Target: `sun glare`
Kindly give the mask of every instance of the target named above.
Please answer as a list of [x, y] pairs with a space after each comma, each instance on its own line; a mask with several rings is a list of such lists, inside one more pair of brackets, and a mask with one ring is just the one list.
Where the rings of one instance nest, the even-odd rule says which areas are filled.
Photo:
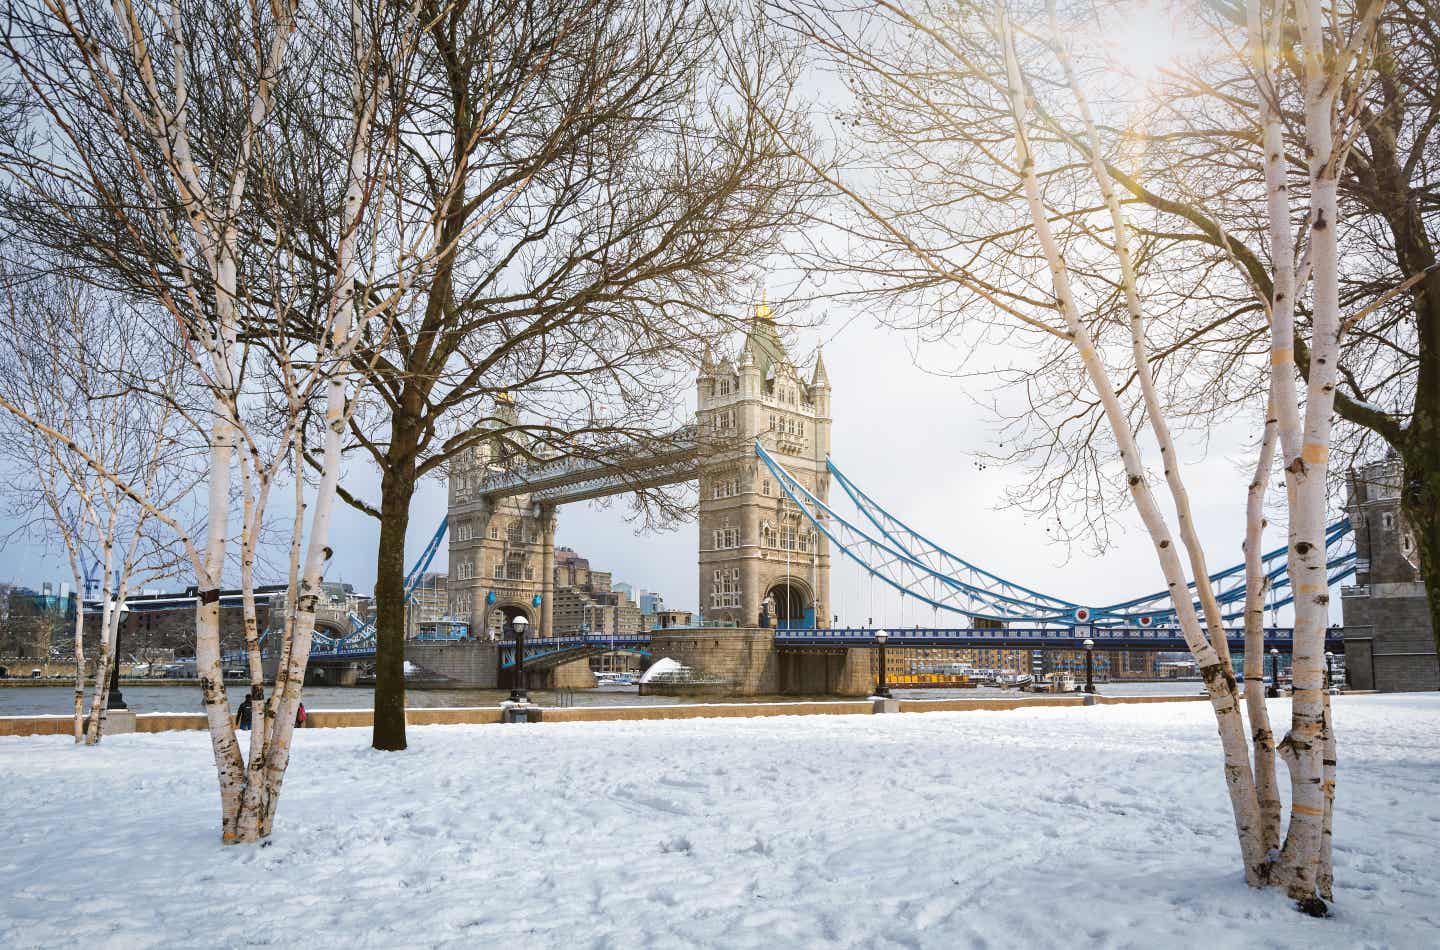
[[1101, 43], [1108, 57], [1119, 70], [1145, 84], [1152, 82], [1164, 68], [1174, 65], [1182, 56], [1187, 45], [1176, 23], [1176, 12], [1170, 4], [1150, 1], [1131, 4], [1118, 4], [1111, 8], [1109, 21], [1101, 23]]

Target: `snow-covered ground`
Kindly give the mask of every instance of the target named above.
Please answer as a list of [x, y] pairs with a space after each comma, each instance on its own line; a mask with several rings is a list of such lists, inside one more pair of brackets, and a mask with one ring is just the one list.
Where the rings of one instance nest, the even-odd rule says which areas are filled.
[[[1440, 695], [1339, 697], [1340, 770], [1335, 842], [1337, 900], [1331, 921], [1304, 919], [1277, 893], [1249, 891], [1241, 881], [1212, 716], [1204, 703], [1023, 710], [1014, 712], [412, 728], [406, 754], [373, 753], [366, 729], [301, 731], [271, 845], [222, 848], [207, 738], [201, 733], [119, 736], [84, 751], [59, 738], [0, 739], [0, 946], [9, 947], [654, 947], [1434, 947], [1440, 944]], [[1275, 700], [1271, 715], [1288, 715], [1288, 703]]]

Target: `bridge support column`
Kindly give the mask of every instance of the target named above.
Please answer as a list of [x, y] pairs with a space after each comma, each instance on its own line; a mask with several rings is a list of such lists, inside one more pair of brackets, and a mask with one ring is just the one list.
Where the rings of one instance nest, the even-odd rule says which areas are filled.
[[583, 689], [594, 688], [597, 684], [596, 678], [590, 668], [588, 658], [582, 658], [571, 662], [558, 664], [550, 671], [550, 687], [556, 689]]
[[[463, 557], [474, 558], [472, 580], [465, 582], [471, 596], [469, 626], [471, 638], [486, 639], [491, 606], [486, 603], [486, 594], [490, 580], [491, 572], [485, 560], [485, 554], [489, 547], [490, 523], [494, 513], [494, 502], [485, 497], [477, 507], [474, 515], [473, 536], [475, 543], [464, 551]], [[452, 534], [452, 565], [456, 563], [455, 544]]]
[[550, 637], [555, 635], [553, 614], [555, 585], [554, 577], [556, 510], [554, 505], [541, 504], [541, 611], [539, 636]]

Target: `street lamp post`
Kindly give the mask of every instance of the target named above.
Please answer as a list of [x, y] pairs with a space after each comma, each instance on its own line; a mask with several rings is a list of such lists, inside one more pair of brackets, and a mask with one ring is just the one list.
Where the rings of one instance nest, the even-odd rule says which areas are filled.
[[888, 632], [882, 629], [876, 632], [875, 637], [879, 645], [878, 658], [878, 683], [874, 695], [883, 698], [892, 698], [886, 679], [887, 662], [886, 655], [886, 646], [888, 639]]
[[1326, 651], [1324, 655], [1326, 664], [1326, 682], [1325, 684], [1327, 691], [1333, 687], [1333, 666], [1334, 654], [1330, 651]]
[[509, 700], [516, 703], [528, 703], [528, 695], [526, 689], [524, 659], [524, 639], [526, 630], [528, 626], [528, 619], [522, 614], [516, 616], [512, 622], [515, 638], [515, 685], [512, 689]]
[[1266, 694], [1268, 698], [1275, 698], [1279, 697], [1279, 650], [1276, 648], [1272, 648], [1271, 652], [1272, 664], [1272, 675], [1271, 682]]
[[124, 710], [128, 708], [120, 688], [119, 674], [120, 670], [120, 655], [121, 637], [129, 607], [122, 601], [116, 608], [119, 615], [116, 622], [116, 630], [113, 663], [110, 673], [110, 681], [106, 706], [106, 710]]
[[1083, 642], [1086, 660], [1086, 682], [1084, 690], [1087, 694], [1092, 694], [1096, 692], [1093, 676], [1093, 653], [1094, 643], [1093, 639], [1087, 637]]

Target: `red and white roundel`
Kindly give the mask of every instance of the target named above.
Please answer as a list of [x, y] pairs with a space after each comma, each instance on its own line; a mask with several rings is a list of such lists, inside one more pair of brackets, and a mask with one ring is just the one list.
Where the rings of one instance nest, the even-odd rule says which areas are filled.
[[1088, 622], [1091, 617], [1091, 612], [1089, 608], [1081, 607], [1074, 610], [1074, 616], [1076, 620], [1082, 623]]
[[1149, 615], [1145, 616], [1141, 616], [1138, 621], [1139, 625], [1143, 627], [1148, 627], [1152, 625], [1153, 619]]

